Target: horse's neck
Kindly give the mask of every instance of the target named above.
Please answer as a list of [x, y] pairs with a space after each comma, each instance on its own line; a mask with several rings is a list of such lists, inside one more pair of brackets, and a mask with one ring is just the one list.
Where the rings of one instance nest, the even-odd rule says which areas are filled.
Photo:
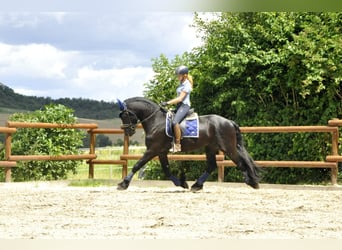
[[157, 110], [158, 106], [148, 102], [142, 101], [136, 101], [131, 103], [130, 102], [129, 108], [137, 115], [140, 120], [143, 120], [147, 118]]
[[165, 115], [162, 111], [158, 110], [155, 110], [149, 113], [143, 118], [148, 120], [140, 120], [143, 121], [142, 124], [146, 134], [153, 130], [157, 129], [162, 127], [162, 126], [165, 122]]
[[142, 124], [143, 127], [146, 133], [149, 131], [153, 130], [157, 127], [155, 126], [160, 126], [160, 120], [164, 120], [165, 123], [165, 114], [162, 113], [157, 105], [148, 104], [142, 105], [141, 101], [140, 103], [136, 102], [135, 103], [131, 103], [130, 107], [129, 107], [137, 116]]

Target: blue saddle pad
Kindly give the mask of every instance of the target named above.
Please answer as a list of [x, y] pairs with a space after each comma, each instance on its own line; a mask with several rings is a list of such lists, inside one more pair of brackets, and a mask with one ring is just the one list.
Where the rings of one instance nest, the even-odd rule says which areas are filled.
[[[182, 133], [182, 137], [185, 138], [198, 138], [199, 136], [199, 121], [197, 113], [193, 113], [182, 121], [180, 125]], [[166, 135], [172, 138], [173, 138], [174, 134], [173, 132], [172, 123], [173, 113], [169, 112], [168, 112], [166, 116]]]

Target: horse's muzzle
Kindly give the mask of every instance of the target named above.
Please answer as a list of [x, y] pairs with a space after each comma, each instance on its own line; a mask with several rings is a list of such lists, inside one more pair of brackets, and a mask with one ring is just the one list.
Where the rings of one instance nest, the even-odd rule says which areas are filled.
[[136, 132], [136, 126], [134, 125], [126, 126], [128, 125], [121, 125], [121, 129], [123, 129], [126, 136], [133, 136]]

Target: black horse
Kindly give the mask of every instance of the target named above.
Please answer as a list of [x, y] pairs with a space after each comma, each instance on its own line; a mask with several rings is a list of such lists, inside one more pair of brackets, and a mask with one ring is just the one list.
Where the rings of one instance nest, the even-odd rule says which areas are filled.
[[[203, 189], [203, 184], [207, 179], [212, 171], [217, 168], [216, 159], [216, 153], [220, 150], [232, 160], [242, 172], [246, 183], [255, 189], [259, 189], [259, 183], [258, 168], [246, 150], [243, 144], [242, 137], [239, 127], [234, 121], [229, 120], [217, 115], [207, 115], [199, 117], [200, 127], [199, 134], [199, 138], [183, 138], [181, 142], [182, 152], [190, 151], [201, 148], [205, 148], [207, 163], [206, 171], [198, 178], [191, 188], [192, 191], [197, 191]], [[118, 185], [118, 190], [123, 190], [127, 189], [135, 173], [154, 157], [158, 156], [163, 170], [167, 177], [177, 186], [188, 188], [185, 178], [179, 179], [171, 174], [169, 168], [169, 164], [167, 156], [172, 145], [172, 139], [165, 134], [165, 124], [166, 112], [157, 104], [145, 98], [138, 97], [128, 99], [123, 102], [119, 101], [119, 105], [121, 110], [120, 117], [122, 121], [122, 126], [126, 135], [131, 136], [135, 133], [137, 123], [140, 121], [146, 134], [145, 142], [147, 149], [143, 156], [134, 166], [131, 172]]]

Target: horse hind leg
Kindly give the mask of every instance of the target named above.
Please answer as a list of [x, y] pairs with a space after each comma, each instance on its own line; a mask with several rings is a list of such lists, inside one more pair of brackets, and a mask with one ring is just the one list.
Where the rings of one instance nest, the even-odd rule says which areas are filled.
[[230, 140], [220, 141], [220, 149], [236, 164], [238, 169], [241, 170], [246, 184], [256, 189], [260, 188], [258, 183], [260, 179], [258, 175], [258, 168], [253, 160], [248, 153], [243, 144], [240, 130], [237, 127], [236, 130], [235, 137], [232, 133], [230, 134], [231, 138]]
[[259, 189], [259, 184], [260, 178], [258, 172], [258, 168], [253, 160], [246, 150], [243, 145], [237, 145], [237, 151], [239, 155], [240, 168], [242, 168], [243, 173], [245, 177], [245, 182], [253, 188], [255, 189]]
[[200, 190], [203, 189], [203, 185], [212, 172], [214, 170], [217, 168], [216, 157], [216, 153], [218, 150], [218, 149], [207, 146], [206, 149], [207, 166], [206, 170], [197, 180], [192, 186], [191, 189], [191, 191], [195, 192]]

